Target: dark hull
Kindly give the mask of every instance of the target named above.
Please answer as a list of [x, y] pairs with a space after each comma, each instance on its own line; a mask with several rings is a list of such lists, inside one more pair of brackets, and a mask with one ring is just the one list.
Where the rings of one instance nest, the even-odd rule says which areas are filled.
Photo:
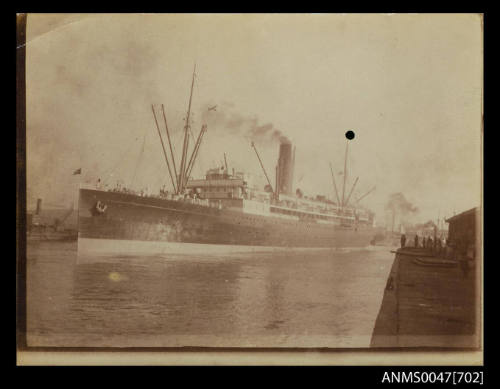
[[[106, 245], [106, 251], [112, 251], [120, 246], [120, 241], [141, 242], [140, 247], [159, 250], [159, 245], [147, 245], [146, 242], [167, 244], [160, 250], [166, 252], [174, 248], [183, 251], [196, 245], [211, 245], [259, 247], [327, 248], [368, 246], [374, 235], [374, 229], [370, 227], [361, 227], [357, 229], [309, 222], [283, 219], [279, 217], [250, 214], [235, 210], [212, 208], [187, 202], [144, 197], [129, 194], [86, 189], [80, 189], [78, 225], [79, 252], [81, 247], [90, 252], [99, 241], [115, 242]], [[96, 205], [99, 201], [106, 206], [105, 212], [96, 212]]]

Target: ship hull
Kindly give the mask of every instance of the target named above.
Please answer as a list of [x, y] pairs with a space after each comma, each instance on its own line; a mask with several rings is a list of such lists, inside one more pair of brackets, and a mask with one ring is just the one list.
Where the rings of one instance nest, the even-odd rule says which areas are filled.
[[158, 241], [148, 241], [113, 239], [100, 239], [78, 238], [78, 252], [79, 256], [118, 256], [122, 257], [131, 256], [154, 255], [167, 255], [171, 254], [180, 255], [189, 255], [204, 256], [258, 253], [266, 253], [281, 252], [289, 250], [297, 251], [326, 250], [331, 250], [336, 248], [328, 247], [304, 247], [282, 246], [263, 246], [241, 245], [218, 244], [185, 243]]
[[283, 219], [278, 216], [249, 214], [236, 209], [221, 209], [197, 204], [187, 201], [179, 201], [133, 195], [124, 193], [85, 189], [80, 189], [78, 221], [78, 255], [149, 254], [208, 254], [282, 250], [291, 249], [324, 249], [368, 246], [374, 235], [374, 229], [369, 226], [354, 228], [309, 222]]

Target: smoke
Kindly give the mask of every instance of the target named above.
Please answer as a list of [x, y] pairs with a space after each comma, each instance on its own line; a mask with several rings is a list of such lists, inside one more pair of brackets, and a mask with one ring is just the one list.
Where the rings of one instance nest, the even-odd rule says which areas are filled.
[[390, 195], [385, 207], [386, 212], [390, 213], [394, 218], [398, 215], [400, 222], [405, 222], [408, 217], [415, 214], [419, 211], [417, 207], [410, 203], [405, 197], [403, 193], [399, 192], [400, 193], [394, 193]]
[[201, 118], [203, 123], [207, 124], [211, 130], [224, 132], [226, 134], [239, 135], [249, 139], [257, 143], [262, 143], [271, 141], [275, 141], [281, 143], [292, 143], [289, 139], [282, 131], [278, 129], [271, 123], [260, 124], [258, 118], [254, 116], [247, 116], [240, 113], [234, 108], [234, 104], [230, 103], [223, 103], [216, 106], [213, 104], [205, 104], [202, 109], [202, 113]]
[[418, 213], [418, 208], [410, 203], [405, 197], [403, 193], [399, 192], [400, 193], [395, 193], [391, 194], [385, 208], [386, 210], [399, 212], [403, 214]]
[[430, 220], [423, 224], [424, 229], [425, 228], [434, 228], [438, 226], [433, 222], [435, 221]]

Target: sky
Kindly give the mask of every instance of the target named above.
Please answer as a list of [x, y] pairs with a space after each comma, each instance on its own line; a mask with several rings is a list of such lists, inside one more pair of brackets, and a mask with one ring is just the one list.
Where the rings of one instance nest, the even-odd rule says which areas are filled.
[[[28, 14], [27, 26], [26, 65], [27, 183], [28, 210], [41, 198], [48, 207], [76, 204], [79, 184], [100, 179], [113, 187], [118, 180], [129, 187], [157, 192], [162, 185], [171, 186], [151, 108], [164, 106], [176, 153], [179, 160], [194, 64], [196, 68], [191, 127], [195, 137], [203, 124], [209, 125], [192, 175], [200, 178], [208, 168], [220, 166], [226, 153], [230, 168], [253, 174], [257, 183], [266, 182], [250, 143], [254, 140], [272, 181], [278, 156], [279, 141], [269, 135], [276, 129], [296, 146], [295, 186], [308, 195], [320, 194], [335, 198], [329, 165], [333, 164], [338, 186], [342, 188], [345, 151], [348, 143], [346, 193], [360, 177], [352, 198], [358, 198], [376, 185], [376, 189], [360, 203], [376, 212], [378, 222], [384, 223], [386, 203], [392, 194], [401, 193], [418, 210], [412, 217], [415, 223], [452, 215], [481, 204], [482, 195], [482, 19], [476, 14], [282, 14], [278, 15], [204, 14]], [[351, 129], [356, 137], [348, 142], [344, 133]], [[82, 175], [71, 175], [79, 167]], [[207, 110], [217, 104], [216, 112]]]

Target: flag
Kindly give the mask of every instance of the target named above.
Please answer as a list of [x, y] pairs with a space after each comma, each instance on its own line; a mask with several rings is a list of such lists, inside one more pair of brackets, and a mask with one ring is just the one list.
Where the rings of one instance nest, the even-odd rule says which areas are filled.
[[73, 172], [73, 175], [81, 174], [81, 168], [78, 169]]

